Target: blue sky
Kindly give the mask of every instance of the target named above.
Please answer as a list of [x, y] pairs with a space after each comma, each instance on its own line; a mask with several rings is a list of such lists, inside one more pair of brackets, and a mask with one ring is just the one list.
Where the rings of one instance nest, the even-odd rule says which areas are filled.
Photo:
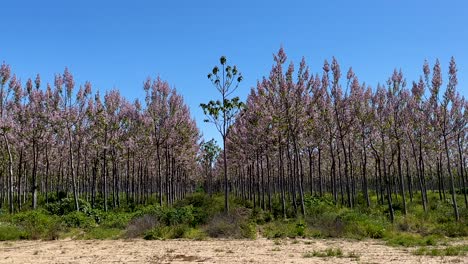
[[425, 59], [432, 63], [439, 57], [445, 77], [450, 56], [455, 56], [459, 70], [459, 91], [468, 97], [468, 3], [464, 1], [411, 1], [407, 0], [379, 1], [242, 1], [96, 1], [25, 1], [3, 1], [0, 5], [0, 61], [6, 61], [23, 81], [39, 72], [44, 81], [53, 82], [53, 74], [62, 72], [67, 65], [80, 85], [87, 80], [93, 82], [93, 90], [105, 91], [116, 87], [127, 99], [144, 98], [142, 84], [147, 76], [160, 76], [174, 86], [183, 95], [206, 139], [215, 137], [220, 143], [220, 138], [212, 125], [203, 123], [203, 114], [198, 105], [218, 96], [206, 76], [222, 55], [227, 56], [229, 63], [236, 64], [245, 77], [237, 93], [243, 99], [258, 79], [268, 74], [273, 63], [272, 56], [280, 46], [284, 47], [289, 59], [297, 63], [304, 55], [313, 73], [320, 72], [323, 61], [335, 56], [341, 64], [343, 72], [351, 65], [359, 79], [373, 86], [379, 82], [384, 83], [395, 68], [401, 68], [409, 82], [418, 79]]

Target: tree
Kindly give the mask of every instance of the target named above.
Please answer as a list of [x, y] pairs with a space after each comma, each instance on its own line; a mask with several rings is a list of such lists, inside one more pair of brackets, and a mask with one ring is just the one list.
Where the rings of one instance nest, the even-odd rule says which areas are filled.
[[210, 196], [212, 193], [212, 187], [213, 169], [214, 163], [218, 157], [221, 150], [221, 149], [217, 144], [216, 140], [212, 139], [204, 143], [203, 141], [201, 144], [201, 151], [202, 157], [201, 155], [202, 161], [201, 159], [205, 172], [206, 181], [205, 186], [206, 190]]
[[225, 56], [221, 56], [220, 61], [221, 67], [215, 66], [212, 71], [207, 77], [212, 83], [221, 95], [222, 100], [210, 101], [206, 104], [200, 104], [207, 118], [203, 122], [209, 122], [214, 124], [222, 136], [223, 144], [224, 185], [224, 193], [225, 197], [224, 212], [228, 213], [229, 210], [228, 197], [229, 190], [227, 172], [226, 141], [230, 126], [231, 126], [240, 110], [244, 107], [244, 103], [240, 101], [239, 97], [229, 98], [238, 87], [239, 84], [242, 80], [242, 75], [238, 71], [236, 66], [227, 65], [227, 60]]

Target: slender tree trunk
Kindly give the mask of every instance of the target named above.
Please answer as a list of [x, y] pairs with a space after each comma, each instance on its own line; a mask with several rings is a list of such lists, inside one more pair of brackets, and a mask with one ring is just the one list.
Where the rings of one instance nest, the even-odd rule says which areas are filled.
[[454, 183], [454, 179], [451, 168], [449, 150], [447, 140], [447, 136], [444, 132], [443, 135], [443, 136], [447, 161], [447, 168], [449, 176], [450, 182], [451, 193], [453, 209], [454, 209], [454, 214], [457, 222], [458, 220], [459, 222], [460, 218], [457, 203], [456, 198], [455, 187]]
[[37, 175], [37, 161], [38, 163], [37, 150], [36, 142], [37, 141], [33, 140], [33, 162], [32, 181], [32, 206], [32, 207], [34, 211], [37, 207], [37, 196], [38, 192]]
[[397, 138], [397, 163], [398, 173], [400, 181], [400, 191], [402, 196], [403, 210], [404, 215], [408, 214], [407, 213], [406, 199], [404, 185], [404, 180], [402, 171], [401, 156], [401, 145], [399, 141], [399, 138]]
[[70, 169], [69, 173], [71, 173], [72, 183], [72, 189], [74, 197], [75, 207], [76, 211], [79, 211], [80, 209], [78, 199], [77, 186], [74, 168], [73, 159], [73, 148], [72, 141], [71, 128], [68, 128], [69, 146], [69, 157]]
[[462, 182], [462, 186], [461, 186], [463, 191], [462, 192], [464, 196], [465, 208], [468, 208], [468, 204], [467, 191], [468, 193], [466, 182], [466, 176], [464, 172], [464, 160], [462, 148], [460, 132], [457, 135], [457, 143], [459, 158], [459, 162], [460, 166], [459, 173], [461, 177]]
[[3, 133], [3, 137], [5, 142], [6, 147], [8, 156], [8, 172], [9, 180], [8, 184], [9, 190], [8, 194], [9, 198], [9, 212], [11, 215], [14, 211], [13, 186], [13, 176], [14, 178], [13, 171], [13, 159], [8, 138], [5, 131], [5, 133]]
[[[224, 201], [224, 210], [225, 214], [228, 214], [229, 210], [229, 190], [227, 172], [227, 166], [226, 147], [226, 135], [224, 132], [223, 139], [223, 155], [224, 175], [224, 194], [225, 198]], [[225, 121], [225, 116], [224, 119]]]

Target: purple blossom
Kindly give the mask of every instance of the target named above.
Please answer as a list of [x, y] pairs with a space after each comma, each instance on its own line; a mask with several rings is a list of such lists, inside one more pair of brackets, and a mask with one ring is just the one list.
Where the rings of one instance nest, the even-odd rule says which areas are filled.
[[64, 71], [63, 77], [63, 81], [67, 90], [67, 95], [70, 96], [71, 96], [72, 91], [75, 85], [74, 81], [73, 76], [69, 71], [67, 67], [66, 67]]
[[33, 88], [32, 80], [29, 78], [27, 81], [26, 85], [27, 93], [30, 94]]
[[430, 70], [427, 60], [425, 60], [424, 63], [423, 68], [423, 72], [425, 76], [428, 76], [430, 74]]
[[40, 76], [38, 73], [35, 79], [35, 85], [36, 89], [39, 89], [40, 87], [41, 81]]
[[0, 67], [0, 80], [2, 85], [6, 85], [5, 84], [10, 77], [11, 72], [10, 65], [9, 67], [4, 61]]
[[286, 54], [285, 53], [283, 47], [281, 47], [278, 52], [277, 55], [273, 55], [274, 57], [274, 61], [278, 63], [278, 64], [282, 64], [286, 62], [287, 58]]
[[54, 84], [57, 90], [60, 92], [62, 91], [63, 80], [61, 75], [57, 74], [55, 76]]
[[355, 76], [354, 71], [353, 73], [352, 67], [350, 67], [347, 73], [347, 79], [349, 80]]
[[90, 95], [92, 91], [92, 86], [90, 82], [88, 81], [86, 81], [85, 84], [85, 91], [84, 89], [85, 96]]
[[450, 87], [454, 87], [458, 84], [457, 75], [457, 68], [456, 63], [454, 57], [451, 57], [451, 59], [449, 67], [449, 85]]
[[440, 65], [439, 60], [436, 60], [436, 62], [434, 66], [433, 71], [432, 85], [434, 90], [438, 91], [440, 87], [442, 84], [442, 80], [441, 69]]
[[328, 73], [330, 69], [329, 64], [327, 60], [325, 60], [324, 63], [323, 69], [325, 73]]
[[340, 67], [338, 63], [338, 62], [334, 56], [333, 58], [331, 67], [333, 74], [335, 83], [337, 83], [341, 76], [341, 72]]

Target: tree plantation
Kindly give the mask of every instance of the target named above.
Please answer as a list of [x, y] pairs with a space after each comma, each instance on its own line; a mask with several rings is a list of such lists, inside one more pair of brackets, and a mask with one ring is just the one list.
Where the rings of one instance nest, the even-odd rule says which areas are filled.
[[[388, 79], [374, 87], [361, 81], [351, 67], [343, 72], [337, 60], [325, 61], [319, 70], [309, 69], [304, 59], [297, 66], [289, 62], [282, 47], [275, 56], [271, 72], [252, 87], [244, 103], [232, 92], [244, 89], [241, 75], [236, 66], [229, 66], [224, 55], [208, 76], [207, 84], [216, 87], [201, 105], [208, 122], [214, 124], [223, 139], [220, 147], [214, 139], [204, 141], [182, 96], [167, 82], [158, 77], [145, 80], [142, 85], [146, 94], [144, 102], [127, 100], [116, 90], [94, 92], [90, 81], [78, 86], [68, 68], [55, 76], [53, 84], [43, 84], [40, 75], [22, 82], [5, 61], [0, 68], [0, 231], [0, 240], [24, 238], [51, 238], [84, 236], [75, 229], [85, 230], [86, 238], [143, 237], [147, 239], [181, 238], [202, 239], [206, 237], [254, 238], [259, 234], [268, 238], [295, 237], [328, 237], [383, 238], [393, 245], [434, 245], [434, 238], [468, 236], [468, 209], [467, 140], [468, 102], [457, 90], [457, 66], [453, 57], [444, 71], [438, 61], [423, 63], [419, 80], [406, 80], [402, 71], [395, 70]], [[62, 235], [49, 235], [52, 229], [60, 231]], [[468, 249], [462, 247], [459, 254], [465, 254]]]
[[21, 211], [24, 204], [33, 209], [37, 208], [39, 192], [47, 205], [51, 196], [57, 197], [61, 195], [73, 197], [76, 211], [80, 210], [79, 199], [83, 199], [107, 211], [109, 207], [118, 208], [123, 201], [139, 204], [151, 201], [162, 204], [164, 199], [168, 204], [194, 190], [197, 171], [197, 158], [199, 132], [182, 97], [169, 84], [158, 77], [153, 80], [148, 78], [144, 83], [146, 109], [137, 99], [133, 104], [121, 96], [118, 90], [108, 91], [103, 97], [98, 93], [92, 94], [92, 84], [88, 82], [76, 90], [72, 74], [66, 68], [63, 74], [56, 75], [53, 87], [49, 84], [42, 86], [39, 74], [34, 81], [28, 79], [24, 85], [11, 71], [9, 66], [4, 63], [1, 67], [1, 84], [0, 99], [1, 119], [0, 128], [2, 140], [0, 171], [1, 178], [0, 207], [8, 204], [10, 213]]
[[[425, 61], [421, 79], [408, 84], [401, 71], [394, 71], [385, 84], [379, 84], [375, 89], [359, 81], [351, 67], [344, 78], [337, 59], [333, 58], [331, 65], [325, 60], [321, 74], [312, 75], [303, 59], [296, 73], [293, 62], [286, 67], [287, 56], [281, 48], [274, 58], [275, 64], [268, 76], [259, 81], [256, 88], [252, 88], [247, 100], [245, 109], [230, 129], [228, 137], [227, 156], [231, 165], [230, 170], [232, 191], [265, 210], [271, 210], [274, 198], [280, 200], [283, 217], [287, 216], [286, 203], [291, 203], [295, 216], [299, 212], [306, 215], [304, 194], [323, 196], [330, 192], [334, 201], [352, 208], [357, 204], [371, 205], [370, 193], [377, 195], [377, 203], [388, 205], [388, 216], [393, 222], [396, 203], [406, 215], [407, 203], [419, 198], [425, 211], [429, 210], [427, 192], [436, 192], [440, 200], [451, 203], [456, 221], [460, 218], [459, 206], [468, 207], [466, 167], [468, 102], [457, 92], [457, 70], [455, 59], [451, 59], [445, 86], [440, 65], [437, 60], [432, 68]], [[457, 204], [457, 194], [463, 197], [463, 204]]]

